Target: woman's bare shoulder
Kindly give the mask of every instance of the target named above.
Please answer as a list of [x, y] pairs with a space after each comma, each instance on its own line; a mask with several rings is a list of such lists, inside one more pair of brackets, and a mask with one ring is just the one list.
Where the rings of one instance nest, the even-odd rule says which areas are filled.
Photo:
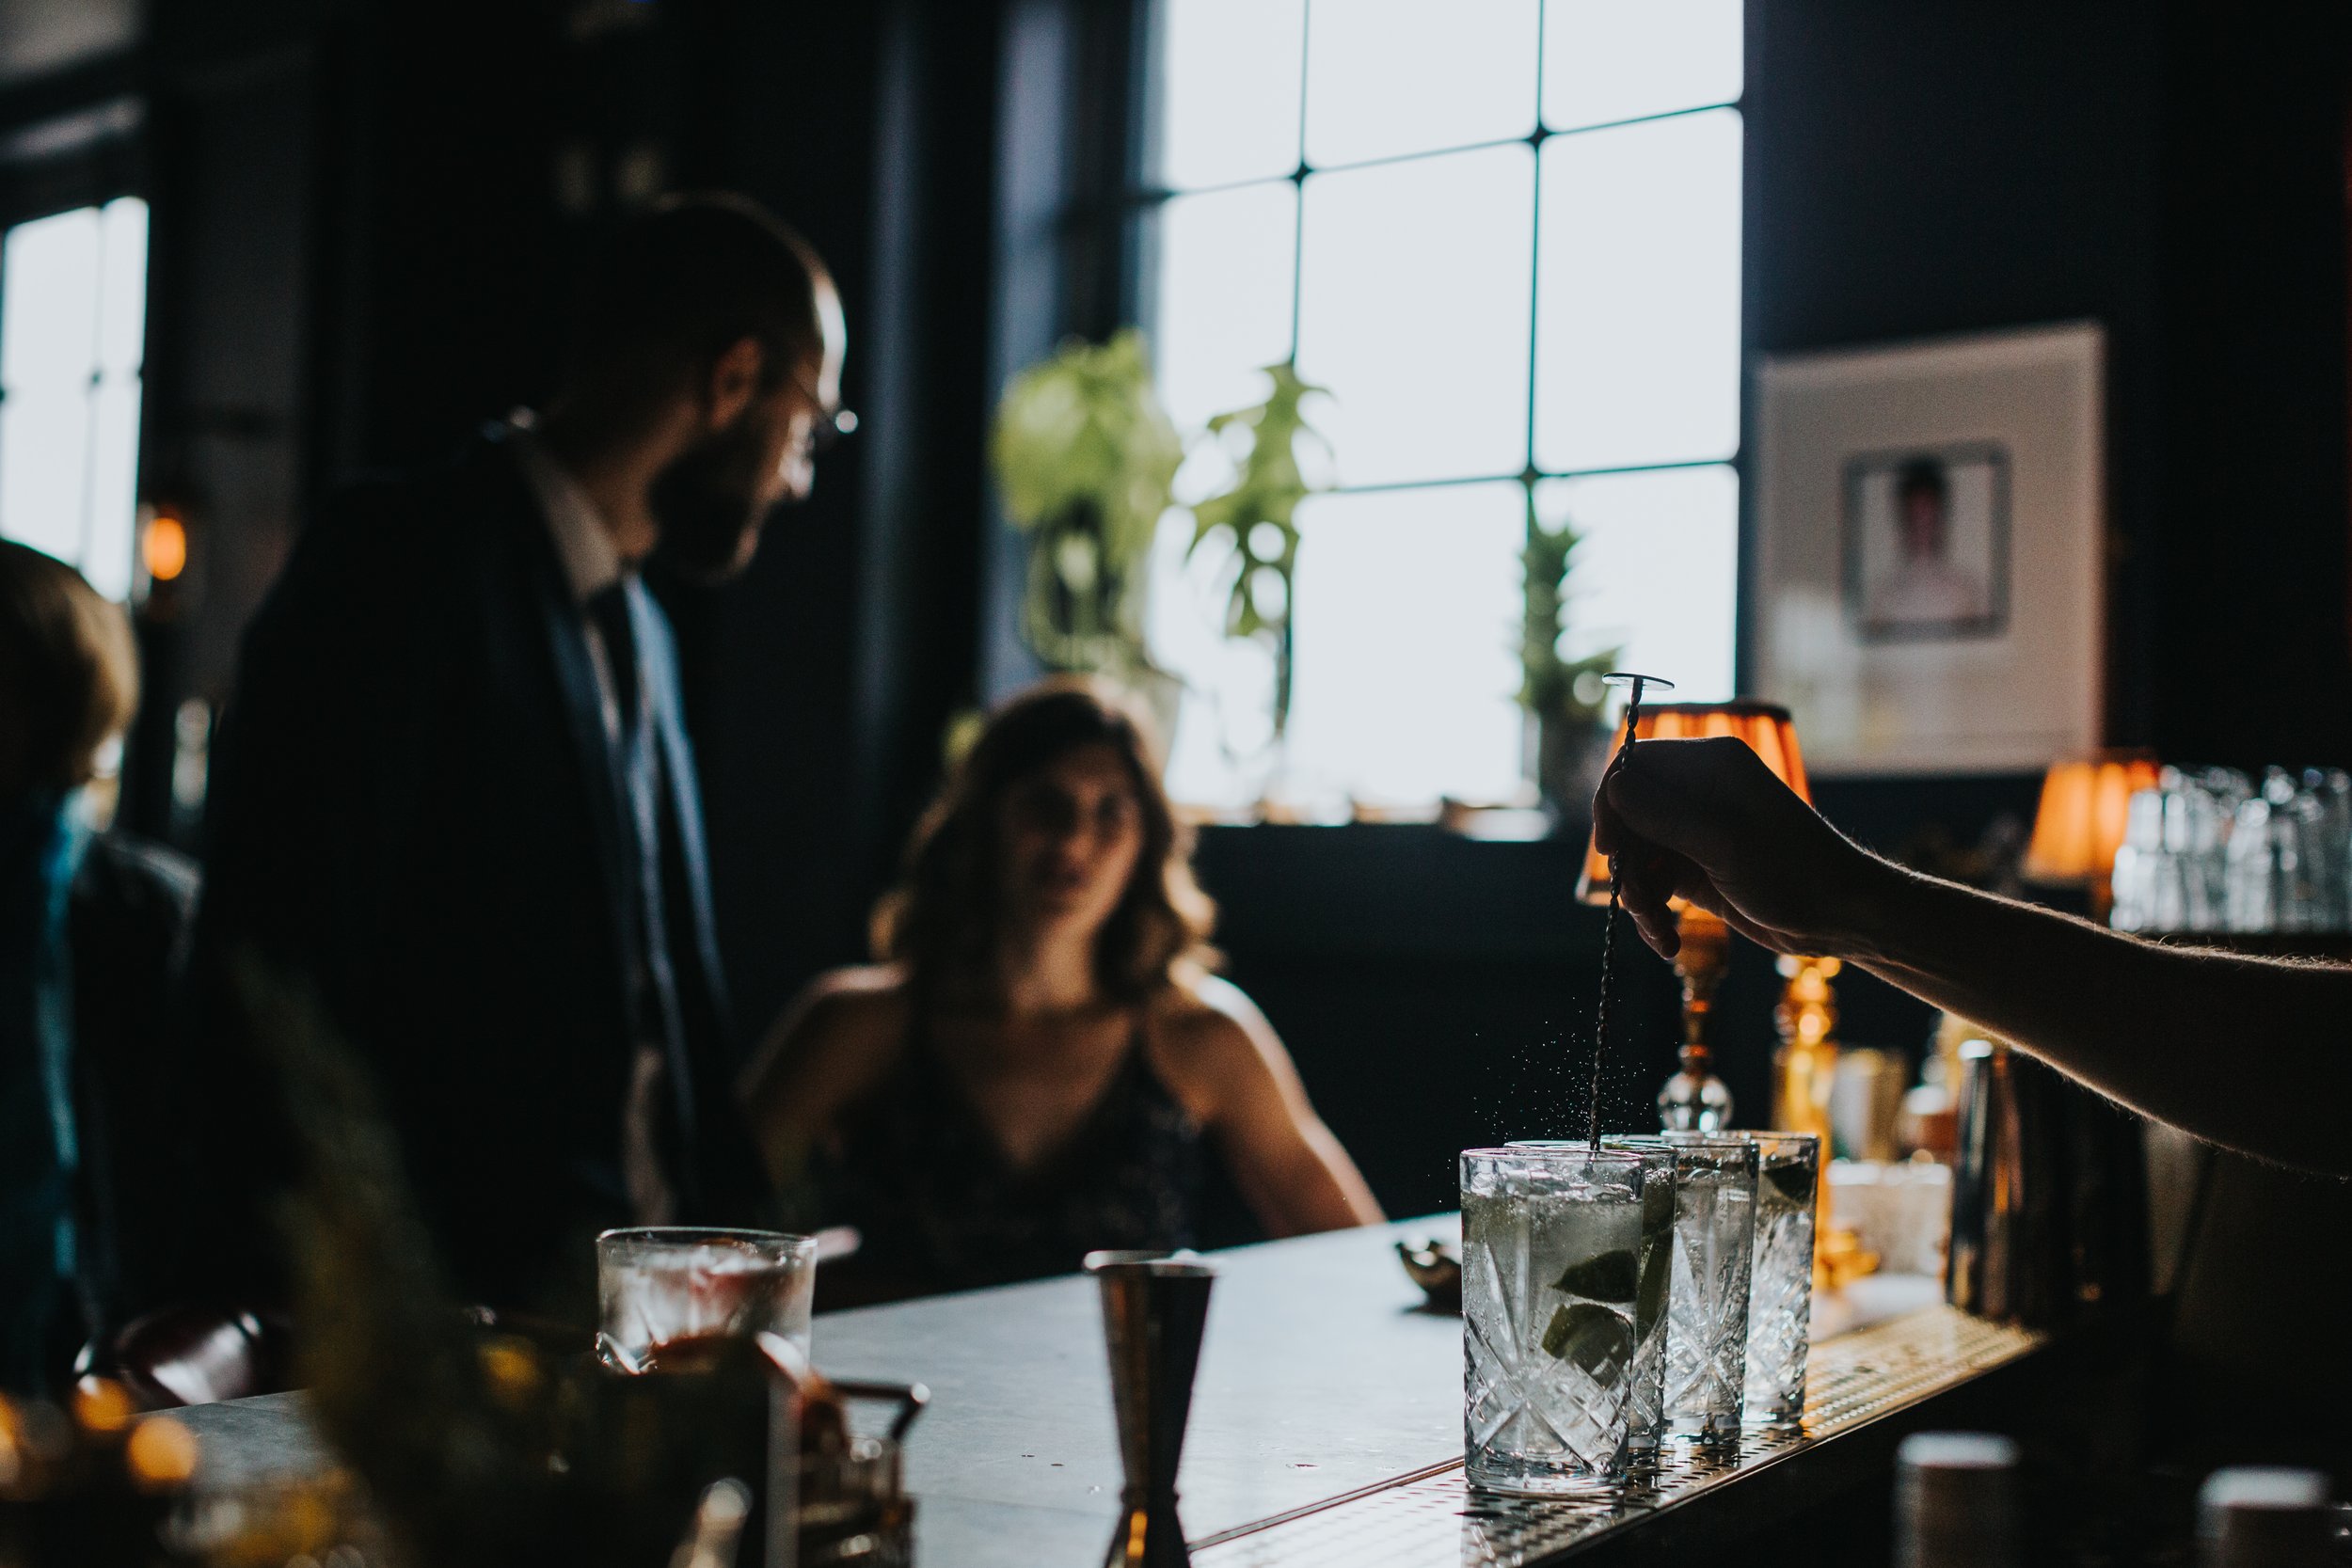
[[880, 1033], [897, 1033], [903, 1028], [910, 1005], [910, 988], [904, 967], [895, 964], [869, 964], [839, 968], [823, 973], [810, 983], [791, 1008], [786, 1029], [790, 1033], [813, 1038], [866, 1040]]
[[1189, 969], [1179, 972], [1156, 997], [1151, 1010], [1155, 1032], [1184, 1055], [1214, 1054], [1255, 1046], [1262, 1040], [1274, 1038], [1272, 1028], [1253, 1001], [1237, 985], [1205, 971]]
[[893, 1064], [905, 1037], [910, 991], [903, 971], [893, 965], [866, 965], [827, 971], [811, 982], [780, 1016], [741, 1077], [739, 1092], [755, 1103], [808, 1097], [828, 1106], [854, 1097]]

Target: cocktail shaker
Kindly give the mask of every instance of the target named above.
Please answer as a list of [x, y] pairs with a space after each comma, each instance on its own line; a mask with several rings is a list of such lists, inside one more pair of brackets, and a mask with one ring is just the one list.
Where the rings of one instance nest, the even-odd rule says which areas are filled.
[[1144, 1252], [1104, 1251], [1088, 1255], [1084, 1266], [1100, 1283], [1123, 1476], [1122, 1516], [1105, 1559], [1106, 1568], [1173, 1568], [1190, 1561], [1176, 1510], [1176, 1483], [1215, 1268], [1198, 1257]]
[[2089, 1311], [2144, 1295], [2148, 1288], [2147, 1217], [2141, 1128], [2135, 1117], [2003, 1042], [1976, 1039], [1960, 1045], [1959, 1147], [1954, 1174], [1946, 1295], [1952, 1304], [1979, 1316], [2026, 1326], [2052, 1327]]

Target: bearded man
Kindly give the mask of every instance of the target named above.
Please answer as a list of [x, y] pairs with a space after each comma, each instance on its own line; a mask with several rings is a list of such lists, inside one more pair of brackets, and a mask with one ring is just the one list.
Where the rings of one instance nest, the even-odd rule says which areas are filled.
[[[541, 416], [494, 429], [443, 471], [341, 495], [310, 527], [249, 631], [214, 754], [199, 963], [228, 1037], [251, 1036], [254, 983], [316, 996], [328, 1025], [369, 1066], [425, 1221], [460, 1289], [492, 1306], [577, 1308], [596, 1229], [628, 1224], [747, 1223], [761, 1208], [755, 1162], [738, 1118], [694, 758], [683, 725], [673, 633], [638, 571], [657, 555], [688, 580], [720, 582], [747, 565], [771, 511], [808, 493], [815, 450], [852, 422], [837, 404], [845, 330], [834, 285], [808, 245], [750, 201], [708, 196], [670, 201], [619, 233], [585, 293], [562, 390]], [[239, 1196], [283, 1187], [296, 1168], [284, 1149], [214, 1149]], [[240, 1078], [224, 1053], [224, 1080], [283, 1095], [283, 1044], [241, 1056], [272, 1069]]]

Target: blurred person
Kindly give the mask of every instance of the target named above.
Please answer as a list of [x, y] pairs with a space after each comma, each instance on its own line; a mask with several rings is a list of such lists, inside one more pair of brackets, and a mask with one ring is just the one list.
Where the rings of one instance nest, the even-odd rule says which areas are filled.
[[1057, 679], [997, 711], [914, 833], [903, 879], [875, 914], [875, 965], [826, 974], [785, 1014], [742, 1087], [772, 1175], [814, 1202], [823, 1222], [854, 1224], [864, 1235], [854, 1291], [874, 1296], [961, 1289], [1069, 1271], [1092, 1248], [1174, 1248], [1194, 1241], [1200, 1144], [1212, 1143], [1267, 1232], [1277, 1237], [1378, 1222], [1381, 1212], [1345, 1151], [1314, 1112], [1281, 1041], [1247, 996], [1210, 973], [1213, 906], [1198, 887], [1141, 723], [1121, 702], [1092, 683]]
[[197, 888], [194, 867], [171, 852], [97, 830], [89, 787], [137, 705], [138, 666], [128, 618], [70, 566], [21, 544], [0, 541], [0, 1389], [41, 1394], [62, 1386], [78, 1347], [104, 1334], [156, 1290], [172, 1233], [173, 994]]
[[[2340, 1110], [2352, 1097], [2352, 1058], [2340, 1038], [2352, 1013], [2352, 965], [2266, 959], [2157, 944], [2072, 917], [1912, 872], [1846, 840], [1736, 738], [1644, 741], [1611, 767], [1595, 800], [1597, 845], [1616, 859], [1624, 906], [1650, 947], [1670, 958], [1680, 942], [1669, 899], [1688, 898], [1772, 952], [1838, 957], [2008, 1040], [2118, 1103], [2210, 1142], [2269, 1162], [2336, 1178], [2352, 1177], [2352, 1147]], [[2239, 1062], [2217, 1071], [2216, 1050], [2238, 1052]]]
[[[214, 755], [199, 958], [227, 1038], [239, 1035], [239, 972], [315, 992], [331, 1024], [371, 1067], [427, 1223], [464, 1293], [487, 1304], [576, 1312], [584, 1307], [595, 1232], [619, 1224], [751, 1221], [765, 1196], [738, 1107], [694, 756], [683, 723], [674, 635], [639, 573], [656, 557], [690, 582], [723, 582], [748, 564], [773, 511], [809, 492], [816, 451], [850, 421], [838, 405], [846, 332], [834, 283], [808, 244], [747, 199], [705, 196], [668, 200], [615, 235], [585, 290], [561, 388], [543, 415], [490, 430], [445, 469], [342, 494], [310, 527], [249, 630]], [[230, 1185], [246, 1205], [292, 1179], [282, 1139], [264, 1138]]]
[[1897, 475], [1895, 529], [1899, 553], [1896, 565], [1872, 584], [1866, 619], [1874, 627], [1933, 627], [1984, 620], [1992, 614], [1990, 592], [1981, 577], [1951, 558], [1949, 483], [1943, 464], [1930, 457], [1907, 462]]

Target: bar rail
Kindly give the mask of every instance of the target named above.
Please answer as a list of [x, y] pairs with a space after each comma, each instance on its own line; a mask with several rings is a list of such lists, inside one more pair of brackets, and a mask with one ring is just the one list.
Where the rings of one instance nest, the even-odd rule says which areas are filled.
[[1196, 1568], [1434, 1568], [1441, 1563], [1537, 1565], [1577, 1555], [1714, 1493], [2009, 1364], [2043, 1346], [2047, 1337], [1938, 1306], [1819, 1342], [1813, 1348], [1803, 1433], [1749, 1433], [1736, 1451], [1708, 1456], [1670, 1449], [1657, 1475], [1609, 1503], [1516, 1500], [1476, 1495], [1467, 1487], [1459, 1460], [1312, 1506], [1193, 1542]]

